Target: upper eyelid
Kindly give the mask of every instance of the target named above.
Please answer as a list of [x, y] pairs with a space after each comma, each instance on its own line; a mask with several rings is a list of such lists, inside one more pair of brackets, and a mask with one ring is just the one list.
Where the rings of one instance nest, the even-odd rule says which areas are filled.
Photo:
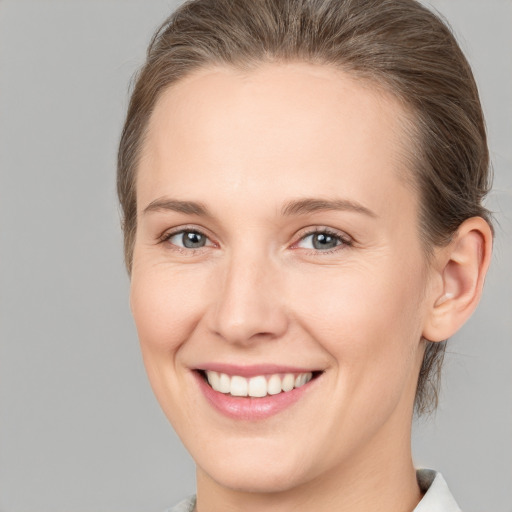
[[337, 229], [326, 226], [315, 226], [311, 227], [308, 227], [304, 228], [298, 232], [303, 232], [303, 236], [304, 235], [312, 234], [320, 232], [326, 232], [338, 235], [338, 236], [342, 236], [344, 235], [349, 236], [343, 231], [341, 231]]
[[[173, 246], [172, 250], [180, 253], [192, 255], [204, 250], [205, 249], [217, 245], [202, 229], [200, 229], [189, 227], [180, 227], [178, 228], [164, 231], [162, 235], [158, 237], [156, 244], [157, 245], [168, 243]], [[170, 242], [170, 239], [175, 236], [186, 232], [194, 232], [200, 234], [206, 238], [210, 243], [204, 246], [196, 248], [188, 248], [177, 245]]]
[[[319, 226], [310, 226], [300, 229], [297, 233], [304, 237], [313, 233], [319, 233], [328, 232], [337, 235], [341, 237], [345, 236], [349, 238], [353, 238], [349, 234], [344, 231], [334, 228], [327, 226], [317, 225]], [[174, 235], [181, 232], [186, 231], [194, 231], [210, 238], [205, 228], [199, 226], [189, 225], [182, 226], [178, 226], [175, 228], [170, 228], [163, 231], [161, 236]]]
[[[307, 237], [315, 234], [324, 232], [339, 238], [341, 242], [338, 246], [349, 246], [353, 245], [355, 241], [353, 237], [346, 232], [329, 226], [321, 225], [314, 225], [305, 227], [297, 231], [293, 237], [294, 241], [287, 247], [294, 249], [299, 249], [297, 246], [300, 241]], [[199, 233], [207, 238], [211, 245], [193, 249], [184, 249], [188, 251], [199, 251], [208, 247], [219, 246], [219, 242], [207, 232], [209, 231], [201, 226], [193, 225], [178, 226], [164, 231], [157, 239], [157, 243], [167, 242], [173, 236], [187, 231]], [[327, 252], [327, 250], [323, 251], [312, 250], [315, 252]], [[331, 249], [332, 252], [337, 249]]]
[[350, 243], [354, 241], [353, 237], [344, 231], [341, 231], [337, 229], [324, 226], [319, 226], [317, 227], [313, 227], [305, 228], [298, 233], [297, 238], [297, 242], [308, 236], [313, 235], [317, 233], [327, 233], [331, 235], [335, 236], [346, 242], [350, 241]]
[[200, 234], [212, 241], [212, 237], [208, 234], [206, 230], [202, 228], [193, 226], [188, 226], [181, 226], [174, 228], [168, 229], [162, 232], [162, 234], [158, 236], [158, 240], [164, 240], [168, 239], [173, 236], [185, 232], [195, 232]]

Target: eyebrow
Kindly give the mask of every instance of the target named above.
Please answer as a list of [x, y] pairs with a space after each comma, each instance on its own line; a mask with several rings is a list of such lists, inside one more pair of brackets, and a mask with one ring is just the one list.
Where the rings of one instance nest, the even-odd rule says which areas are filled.
[[144, 214], [152, 212], [163, 211], [173, 211], [186, 214], [208, 217], [211, 217], [211, 215], [202, 203], [191, 201], [184, 201], [173, 199], [162, 198], [152, 201], [143, 211]]
[[373, 218], [377, 218], [376, 213], [359, 203], [350, 200], [342, 199], [335, 199], [331, 200], [314, 198], [304, 198], [306, 199], [293, 200], [285, 204], [280, 212], [284, 216], [289, 216], [305, 214], [320, 211], [327, 211], [331, 210], [338, 211], [351, 211], [363, 214]]
[[[303, 198], [305, 199], [292, 200], [288, 202], [281, 208], [281, 216], [295, 216], [322, 211], [351, 211], [363, 214], [373, 218], [378, 217], [374, 212], [359, 203], [350, 200], [342, 199], [335, 199], [331, 200], [315, 198]], [[143, 211], [144, 214], [152, 212], [163, 211], [173, 211], [186, 214], [207, 217], [212, 217], [206, 206], [200, 202], [179, 200], [167, 198], [160, 198], [151, 202]]]

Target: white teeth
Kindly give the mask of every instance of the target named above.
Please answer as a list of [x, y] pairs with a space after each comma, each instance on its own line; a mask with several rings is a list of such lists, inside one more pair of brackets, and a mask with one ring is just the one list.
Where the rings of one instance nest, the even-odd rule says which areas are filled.
[[304, 385], [312, 379], [312, 372], [297, 374], [288, 373], [286, 374], [274, 374], [270, 376], [255, 376], [249, 379], [239, 376], [230, 376], [224, 373], [220, 373], [213, 371], [206, 371], [207, 380], [212, 388], [216, 391], [238, 397], [263, 397], [269, 395], [275, 395], [281, 392], [287, 392]]
[[282, 390], [286, 392], [292, 390], [294, 387], [295, 382], [295, 378], [293, 374], [286, 374], [282, 380]]
[[312, 373], [307, 373], [305, 374], [301, 374], [296, 378], [295, 382], [295, 386], [296, 388], [300, 387], [304, 385], [311, 380], [312, 376]]
[[238, 376], [232, 376], [231, 379], [231, 383], [230, 394], [234, 396], [248, 396], [248, 382], [245, 378]]
[[[210, 372], [209, 376], [208, 374], [208, 379], [213, 389], [220, 389], [220, 377], [218, 373], [216, 372]], [[228, 383], [229, 385], [229, 380]]]
[[267, 384], [267, 390], [268, 394], [273, 395], [280, 393], [282, 391], [281, 382], [281, 378], [277, 375], [272, 375], [268, 381]]
[[[219, 385], [217, 389], [210, 380], [209, 375], [208, 377], [208, 381], [209, 379], [211, 386], [212, 384], [212, 388], [222, 393], [230, 393], [231, 385], [231, 380], [229, 376], [225, 374], [220, 374], [219, 377]], [[208, 374], [211, 373], [213, 374], [217, 372], [208, 372]]]
[[258, 376], [250, 379], [249, 381], [248, 392], [249, 396], [254, 397], [262, 397], [267, 395], [267, 382], [265, 376]]

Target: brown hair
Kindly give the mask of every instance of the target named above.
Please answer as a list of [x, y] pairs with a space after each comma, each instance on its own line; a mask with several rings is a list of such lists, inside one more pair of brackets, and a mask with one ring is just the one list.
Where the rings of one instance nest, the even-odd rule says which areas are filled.
[[[490, 187], [489, 158], [484, 121], [477, 88], [469, 65], [450, 30], [438, 17], [414, 0], [191, 0], [183, 4], [159, 28], [149, 45], [146, 61], [136, 78], [119, 147], [117, 185], [122, 208], [126, 265], [130, 272], [137, 221], [136, 172], [150, 116], [162, 91], [196, 69], [215, 64], [249, 68], [264, 62], [301, 61], [335, 66], [388, 90], [412, 112], [413, 122], [410, 153], [412, 181], [420, 196], [420, 233], [428, 256], [435, 246], [447, 244], [463, 220], [479, 215], [491, 223], [490, 214], [481, 203]], [[424, 340], [426, 348], [416, 394], [416, 410], [419, 414], [435, 409], [445, 342], [435, 343]]]

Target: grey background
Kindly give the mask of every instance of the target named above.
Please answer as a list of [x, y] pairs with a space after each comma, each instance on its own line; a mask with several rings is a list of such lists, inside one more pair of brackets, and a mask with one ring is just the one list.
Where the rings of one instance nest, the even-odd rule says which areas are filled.
[[[127, 101], [127, 84], [133, 72], [142, 62], [149, 36], [177, 2], [159, 0], [147, 1], [48, 1], [2, 0], [0, 8], [0, 512], [160, 511], [194, 490], [194, 467], [160, 410], [146, 380], [128, 304], [128, 280], [124, 272], [114, 180], [116, 146]], [[450, 20], [474, 68], [487, 116], [496, 187], [488, 202], [499, 222], [493, 263], [481, 305], [471, 320], [451, 342], [446, 363], [441, 406], [435, 418], [415, 426], [414, 449], [416, 464], [441, 469], [464, 511], [512, 512], [512, 60], [512, 2], [508, 0], [440, 0], [431, 2]]]

